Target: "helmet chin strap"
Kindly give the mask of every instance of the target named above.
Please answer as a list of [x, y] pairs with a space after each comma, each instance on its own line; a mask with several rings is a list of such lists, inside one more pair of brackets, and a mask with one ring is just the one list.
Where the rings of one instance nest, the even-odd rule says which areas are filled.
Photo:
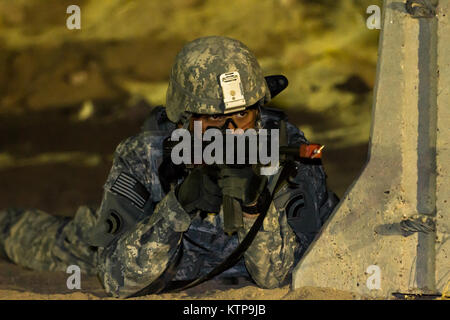
[[258, 110], [257, 117], [255, 121], [255, 129], [258, 129], [256, 130], [262, 129], [262, 125], [261, 112], [262, 102], [260, 102], [257, 108]]
[[180, 120], [181, 125], [182, 123], [182, 128], [188, 130], [189, 130], [190, 124], [190, 120], [192, 116], [191, 114], [184, 112]]

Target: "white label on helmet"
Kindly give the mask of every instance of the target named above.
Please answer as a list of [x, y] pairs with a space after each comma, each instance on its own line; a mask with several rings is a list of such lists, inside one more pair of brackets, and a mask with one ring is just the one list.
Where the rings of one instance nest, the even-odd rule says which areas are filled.
[[226, 114], [243, 110], [245, 110], [246, 103], [245, 98], [243, 94], [242, 85], [240, 78], [239, 72], [228, 72], [220, 75], [220, 83], [222, 88], [225, 107], [224, 113]]

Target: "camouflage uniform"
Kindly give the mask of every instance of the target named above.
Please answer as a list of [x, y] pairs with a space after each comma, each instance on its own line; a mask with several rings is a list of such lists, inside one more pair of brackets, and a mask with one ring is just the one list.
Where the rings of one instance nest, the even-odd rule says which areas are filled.
[[[89, 274], [97, 273], [107, 292], [116, 297], [127, 297], [141, 291], [159, 279], [164, 279], [164, 283], [173, 280], [191, 280], [206, 274], [223, 261], [238, 245], [252, 226], [254, 219], [244, 217], [244, 225], [237, 234], [227, 235], [223, 230], [223, 213], [203, 215], [186, 213], [172, 190], [165, 193], [162, 187], [158, 170], [163, 159], [162, 143], [186, 113], [172, 111], [178, 104], [156, 109], [147, 121], [141, 133], [120, 143], [116, 150], [112, 168], [104, 186], [103, 200], [98, 210], [80, 206], [73, 220], [52, 216], [37, 210], [24, 211], [11, 209], [0, 213], [0, 251], [17, 264], [38, 270], [65, 270], [71, 263], [80, 266], [82, 271]], [[299, 162], [297, 166], [297, 174], [275, 195], [261, 229], [239, 263], [219, 276], [225, 277], [238, 276], [250, 277], [262, 288], [273, 288], [284, 284], [293, 268], [337, 203], [337, 197], [326, 188], [326, 176], [321, 166], [303, 164]], [[285, 120], [283, 113], [261, 107], [258, 127], [278, 127], [281, 120]], [[245, 96], [249, 102], [271, 99], [266, 84], [255, 91], [250, 86], [256, 86], [256, 82], [249, 84], [249, 91], [260, 92]], [[287, 122], [289, 144], [307, 142], [302, 132]], [[192, 106], [195, 102], [185, 89], [172, 93], [173, 86], [180, 85], [179, 81], [171, 81], [168, 92]], [[220, 106], [214, 98], [204, 97], [200, 105], [206, 113], [215, 113]], [[105, 228], [105, 223], [118, 216], [122, 227], [116, 232], [108, 232]], [[178, 253], [182, 254], [173, 277], [163, 278], [167, 268], [179, 257]], [[208, 56], [198, 52], [197, 60], [208, 60]], [[123, 188], [123, 183], [132, 185], [135, 193]], [[191, 91], [201, 96], [202, 92], [191, 87]], [[177, 76], [173, 72], [179, 67], [176, 62], [171, 77]], [[268, 184], [275, 183], [271, 175]], [[217, 38], [205, 38], [214, 42]], [[202, 105], [209, 100], [210, 105]]]
[[[0, 213], [1, 239], [6, 255], [17, 264], [37, 270], [65, 270], [71, 263], [80, 266], [81, 270], [89, 274], [98, 273], [107, 292], [118, 297], [126, 297], [146, 287], [161, 275], [175, 255], [182, 241], [184, 252], [174, 280], [194, 279], [208, 272], [226, 258], [237, 246], [251, 227], [254, 219], [244, 218], [244, 228], [237, 234], [229, 236], [223, 232], [223, 212], [203, 218], [199, 215], [191, 217], [183, 210], [172, 191], [164, 195], [157, 172], [162, 158], [162, 141], [165, 136], [155, 136], [153, 131], [144, 131], [138, 135], [125, 140], [117, 147], [113, 165], [105, 184], [103, 200], [99, 209], [95, 211], [87, 207], [80, 207], [73, 220], [53, 216], [38, 210], [8, 210]], [[337, 200], [326, 188], [325, 174], [321, 166], [315, 166], [298, 163], [298, 175], [292, 180], [298, 187], [285, 187], [276, 194], [260, 231], [240, 262], [234, 267], [223, 273], [222, 276], [250, 276], [262, 288], [273, 288], [281, 285], [335, 205]], [[99, 217], [111, 210], [126, 212], [136, 223], [119, 236], [113, 236], [109, 239], [102, 239], [105, 243], [112, 241], [105, 247], [91, 247], [92, 231]], [[124, 172], [135, 178], [150, 194], [142, 210], [129, 199], [110, 190], [119, 175]], [[300, 193], [305, 196], [304, 212], [309, 216], [302, 218], [315, 226], [308, 230], [295, 232], [289, 223], [298, 219], [286, 212], [286, 205]], [[288, 125], [290, 142], [307, 142], [302, 133], [293, 126]], [[263, 123], [274, 120], [274, 116], [262, 114]]]

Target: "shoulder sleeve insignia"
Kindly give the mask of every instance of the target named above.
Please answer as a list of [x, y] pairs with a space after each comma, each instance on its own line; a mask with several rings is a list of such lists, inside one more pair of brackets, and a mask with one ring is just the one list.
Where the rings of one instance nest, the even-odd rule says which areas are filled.
[[111, 190], [133, 202], [137, 206], [142, 209], [147, 201], [150, 195], [146, 189], [140, 182], [130, 175], [122, 172], [118, 177], [111, 188]]

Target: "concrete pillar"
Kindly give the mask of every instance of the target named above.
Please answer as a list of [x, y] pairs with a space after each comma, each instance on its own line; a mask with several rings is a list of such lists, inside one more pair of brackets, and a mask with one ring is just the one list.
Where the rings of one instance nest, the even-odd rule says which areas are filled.
[[351, 186], [317, 238], [294, 270], [293, 279], [293, 288], [308, 286], [326, 287], [353, 292], [370, 297], [391, 298], [393, 293], [435, 293], [440, 292], [450, 279], [450, 145], [450, 9], [449, 1], [441, 0], [436, 12], [436, 18], [414, 18], [406, 11], [404, 3], [394, 0], [384, 0], [383, 19], [380, 41], [368, 160], [360, 176]]
[[436, 207], [437, 211], [436, 218], [437, 231], [436, 248], [436, 287], [441, 293], [450, 280], [450, 15], [450, 1], [445, 1], [441, 0], [438, 12], [438, 52], [437, 56], [438, 64], [437, 109], [437, 136], [436, 151], [437, 172], [436, 195]]

